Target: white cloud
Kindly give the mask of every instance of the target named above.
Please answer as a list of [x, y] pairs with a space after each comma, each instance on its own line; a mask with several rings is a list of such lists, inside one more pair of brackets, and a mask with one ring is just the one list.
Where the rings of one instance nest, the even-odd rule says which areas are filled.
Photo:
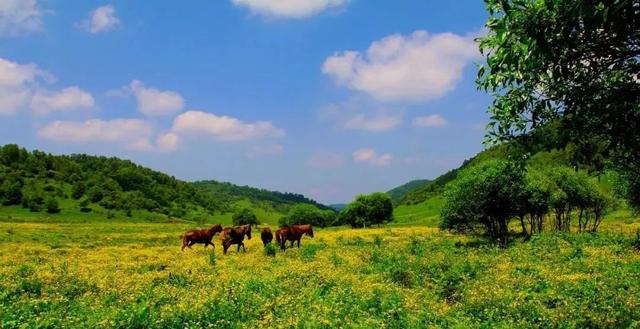
[[169, 132], [169, 133], [159, 135], [156, 140], [157, 148], [158, 150], [163, 151], [173, 151], [177, 149], [179, 141], [179, 137], [174, 133]]
[[111, 5], [106, 5], [99, 7], [89, 13], [89, 17], [77, 25], [91, 33], [96, 33], [105, 32], [110, 30], [117, 26], [120, 22], [115, 13], [115, 8]]
[[14, 36], [42, 30], [42, 21], [43, 11], [40, 9], [36, 0], [0, 0], [0, 36]]
[[344, 102], [328, 105], [320, 111], [321, 118], [332, 121], [338, 126], [345, 129], [361, 130], [371, 132], [381, 132], [390, 130], [401, 124], [403, 119], [403, 110], [397, 109], [391, 111], [386, 109], [379, 103], [358, 97], [353, 97]]
[[425, 116], [420, 117], [416, 117], [413, 122], [413, 125], [419, 127], [438, 127], [443, 126], [447, 124], [447, 121], [441, 116], [437, 114]]
[[[143, 151], [148, 151], [171, 152], [177, 149], [179, 142], [179, 137], [174, 133], [170, 132], [156, 135], [153, 125], [147, 121], [138, 119], [124, 119], [120, 118], [111, 120], [95, 119], [91, 119], [84, 121], [55, 121], [39, 129], [38, 135], [43, 138], [61, 143], [108, 143], [120, 145], [130, 150]], [[155, 144], [153, 141], [155, 135]]]
[[184, 100], [180, 94], [174, 91], [161, 91], [157, 89], [149, 87], [145, 87], [141, 81], [135, 80], [130, 83], [128, 88], [136, 97], [138, 108], [139, 111], [146, 115], [153, 116], [158, 116], [174, 114], [180, 111], [184, 108]]
[[344, 122], [344, 127], [350, 129], [355, 129], [368, 131], [373, 132], [377, 132], [386, 131], [396, 127], [400, 124], [402, 120], [401, 116], [396, 115], [380, 114], [370, 117], [366, 116], [362, 114], [360, 114]]
[[314, 168], [332, 168], [341, 167], [344, 163], [344, 157], [342, 154], [338, 153], [323, 151], [315, 151], [312, 155], [307, 162], [307, 165]]
[[249, 8], [252, 13], [270, 17], [295, 18], [303, 18], [315, 15], [330, 8], [335, 8], [340, 7], [348, 3], [351, 0], [232, 0], [233, 4]]
[[91, 94], [90, 94], [76, 86], [71, 86], [56, 92], [46, 91], [47, 90], [38, 91], [34, 94], [31, 100], [31, 108], [35, 113], [44, 114], [56, 111], [69, 111], [79, 109], [89, 109], [94, 107], [95, 103], [94, 99]]
[[353, 154], [353, 158], [355, 162], [359, 163], [363, 163], [378, 166], [385, 166], [390, 164], [393, 158], [392, 155], [387, 153], [383, 154], [378, 154], [374, 149], [368, 148], [357, 149]]
[[322, 70], [339, 84], [355, 90], [364, 92], [380, 100], [389, 101], [403, 101], [420, 102], [435, 99], [453, 90], [462, 78], [464, 68], [474, 59], [479, 58], [480, 54], [471, 36], [460, 36], [452, 33], [430, 34], [425, 31], [419, 30], [407, 36], [397, 34], [386, 37], [371, 44], [365, 54], [355, 51], [345, 51], [336, 53], [325, 60]]
[[179, 134], [198, 134], [210, 136], [217, 140], [224, 141], [237, 141], [267, 138], [274, 138], [284, 136], [284, 131], [274, 126], [271, 122], [263, 121], [259, 121], [252, 123], [246, 123], [238, 119], [226, 116], [219, 116], [210, 113], [198, 111], [188, 111], [175, 118], [172, 131]]
[[48, 80], [52, 79], [49, 74], [41, 70], [34, 64], [20, 64], [4, 59], [0, 58], [0, 115], [11, 115], [21, 110], [26, 107], [34, 92], [34, 90], [37, 86], [37, 80], [43, 79]]
[[133, 148], [138, 148], [142, 145], [141, 141], [146, 140], [153, 134], [153, 127], [146, 121], [135, 119], [115, 119], [111, 120], [91, 119], [83, 122], [67, 121], [55, 121], [43, 127], [39, 131], [39, 135], [44, 138], [58, 142], [72, 142], [76, 143], [99, 142], [115, 142], [122, 143]]

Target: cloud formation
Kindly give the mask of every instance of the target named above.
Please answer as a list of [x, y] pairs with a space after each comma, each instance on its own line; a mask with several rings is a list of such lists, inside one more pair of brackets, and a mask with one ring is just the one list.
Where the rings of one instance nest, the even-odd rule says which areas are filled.
[[368, 148], [363, 148], [356, 150], [353, 154], [353, 158], [356, 163], [360, 163], [372, 165], [377, 166], [385, 166], [390, 164], [393, 158], [391, 154], [387, 153], [383, 154], [378, 154], [374, 149]]
[[24, 109], [29, 108], [35, 113], [40, 114], [45, 114], [57, 111], [67, 111], [92, 108], [95, 103], [92, 95], [76, 86], [67, 87], [60, 90], [49, 90], [41, 86], [44, 83], [53, 81], [54, 77], [34, 64], [21, 64], [0, 58], [0, 115], [9, 115], [14, 114]]
[[111, 5], [106, 5], [99, 7], [89, 13], [89, 17], [77, 25], [80, 27], [93, 34], [104, 32], [111, 30], [119, 25], [120, 21], [115, 14], [115, 8]]
[[0, 36], [15, 36], [42, 30], [43, 26], [42, 20], [43, 12], [38, 5], [37, 0], [0, 0]]
[[252, 13], [268, 17], [287, 18], [304, 18], [312, 16], [331, 8], [337, 8], [346, 4], [351, 0], [232, 0], [233, 4], [237, 6], [247, 7]]
[[239, 141], [252, 140], [266, 138], [274, 138], [281, 137], [285, 134], [283, 130], [274, 126], [271, 122], [265, 121], [259, 121], [251, 123], [246, 123], [238, 119], [226, 116], [220, 116], [210, 113], [199, 111], [188, 111], [177, 116], [173, 123], [172, 131], [178, 134], [192, 134], [209, 136], [219, 141]]
[[83, 122], [65, 121], [55, 121], [41, 128], [38, 133], [41, 137], [58, 142], [86, 143], [93, 142], [100, 142], [121, 143], [131, 149], [138, 149], [153, 148], [148, 141], [153, 132], [153, 127], [147, 121], [136, 119], [115, 119], [111, 120], [91, 119]]
[[140, 80], [134, 80], [126, 88], [136, 97], [138, 111], [149, 116], [160, 116], [174, 114], [183, 110], [185, 105], [183, 97], [178, 92], [172, 91], [161, 91], [151, 87], [146, 87]]
[[38, 91], [33, 95], [30, 107], [36, 113], [41, 114], [45, 114], [56, 111], [69, 111], [79, 109], [89, 109], [94, 107], [95, 103], [94, 99], [91, 94], [88, 93], [76, 86], [71, 86], [58, 91], [45, 91], [47, 90]]
[[425, 116], [420, 117], [416, 117], [413, 122], [413, 125], [417, 127], [438, 127], [446, 125], [447, 123], [446, 119], [445, 119], [441, 116], [437, 114]]
[[473, 60], [480, 57], [478, 49], [471, 36], [461, 36], [451, 33], [431, 34], [425, 31], [419, 30], [409, 35], [394, 34], [372, 43], [365, 53], [350, 50], [336, 53], [325, 60], [322, 69], [323, 73], [331, 77], [337, 84], [366, 93], [379, 100], [393, 101], [425, 102], [440, 97], [453, 90], [462, 78], [464, 68]]
[[320, 111], [320, 118], [332, 121], [338, 126], [345, 129], [360, 130], [370, 132], [382, 132], [390, 130], [396, 127], [402, 123], [404, 111], [399, 109], [391, 110], [387, 110], [382, 104], [358, 97], [353, 97], [346, 101], [329, 105], [324, 108]]

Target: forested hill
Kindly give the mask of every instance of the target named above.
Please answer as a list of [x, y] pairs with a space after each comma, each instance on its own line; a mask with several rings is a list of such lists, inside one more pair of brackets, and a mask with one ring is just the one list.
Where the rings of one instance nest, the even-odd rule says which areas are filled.
[[326, 210], [330, 208], [304, 196], [299, 194], [266, 190], [247, 186], [241, 186], [226, 182], [220, 182], [212, 180], [200, 181], [192, 183], [199, 191], [223, 197], [227, 197], [229, 201], [236, 201], [242, 199], [248, 199], [257, 202], [267, 202], [272, 204], [276, 209], [295, 204], [301, 203], [313, 205], [321, 209]]
[[130, 217], [138, 212], [164, 215], [165, 217], [195, 219], [201, 220], [215, 213], [221, 214], [234, 212], [240, 208], [261, 208], [274, 216], [280, 213], [284, 214], [292, 204], [301, 203], [311, 204], [321, 208], [325, 207], [301, 195], [276, 192], [211, 181], [193, 183], [182, 181], [163, 173], [140, 166], [130, 161], [113, 157], [91, 156], [82, 154], [66, 155], [53, 155], [38, 151], [28, 151], [16, 145], [0, 146], [0, 203], [4, 206], [17, 206], [33, 213], [46, 212], [50, 214], [61, 213], [99, 212], [113, 216], [119, 215]]
[[[496, 159], [507, 159], [510, 153], [509, 149], [509, 145], [503, 144], [501, 145], [492, 147], [481, 152], [469, 159], [464, 161], [460, 167], [451, 170], [445, 173], [433, 180], [420, 185], [404, 195], [396, 204], [401, 205], [409, 205], [421, 203], [432, 197], [441, 195], [447, 183], [455, 180], [459, 173], [464, 169], [487, 160]], [[572, 166], [572, 159], [574, 151], [570, 148], [563, 148], [565, 149], [536, 150], [533, 154], [527, 161], [528, 164], [534, 167], [561, 166]], [[593, 168], [582, 168], [591, 171]]]
[[395, 205], [404, 197], [404, 196], [418, 188], [430, 182], [431, 180], [421, 179], [419, 180], [414, 180], [394, 188], [386, 192], [390, 195]]

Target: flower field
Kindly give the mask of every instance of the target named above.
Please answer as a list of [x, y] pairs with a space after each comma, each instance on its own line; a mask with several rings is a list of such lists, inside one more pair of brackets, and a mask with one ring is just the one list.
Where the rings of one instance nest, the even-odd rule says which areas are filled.
[[81, 328], [323, 328], [370, 328], [479, 327], [530, 328], [640, 327], [640, 244], [634, 233], [638, 223], [620, 224], [626, 233], [606, 232], [598, 234], [543, 234], [526, 241], [517, 241], [505, 248], [475, 237], [448, 234], [426, 227], [316, 230], [315, 239], [304, 237], [301, 249], [278, 250], [274, 258], [265, 254], [258, 233], [246, 243], [247, 251], [224, 256], [217, 236], [215, 253], [198, 245], [191, 250], [180, 251], [180, 234], [190, 226], [185, 224], [157, 223], [4, 223], [0, 224], [0, 328], [52, 327]]

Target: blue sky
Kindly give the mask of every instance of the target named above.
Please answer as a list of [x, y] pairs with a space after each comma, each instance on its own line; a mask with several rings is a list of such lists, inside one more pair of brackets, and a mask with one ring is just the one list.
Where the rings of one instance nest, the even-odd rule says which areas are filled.
[[485, 110], [491, 99], [474, 88], [475, 64], [482, 60], [472, 39], [481, 33], [486, 16], [482, 1], [372, 0], [295, 0], [131, 1], [0, 0], [0, 144], [12, 143], [53, 153], [85, 153], [123, 157], [186, 180], [213, 179], [277, 190], [301, 193], [326, 203], [347, 202], [357, 194], [388, 189], [416, 178], [434, 178], [459, 164], [482, 149], [483, 128], [487, 121]]

